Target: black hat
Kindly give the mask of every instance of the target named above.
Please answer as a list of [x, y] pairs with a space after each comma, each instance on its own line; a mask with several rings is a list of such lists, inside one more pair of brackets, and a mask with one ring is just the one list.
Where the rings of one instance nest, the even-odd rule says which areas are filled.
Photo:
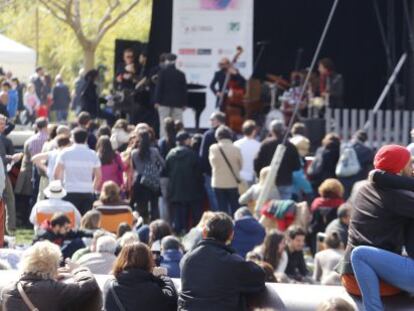
[[191, 138], [189, 134], [187, 132], [183, 131], [179, 132], [176, 136], [176, 141], [181, 142], [183, 142], [190, 138]]

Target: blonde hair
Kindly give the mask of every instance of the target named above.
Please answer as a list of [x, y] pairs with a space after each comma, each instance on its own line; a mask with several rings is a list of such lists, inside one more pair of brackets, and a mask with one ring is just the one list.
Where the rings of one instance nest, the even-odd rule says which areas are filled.
[[209, 220], [213, 217], [215, 213], [211, 211], [205, 211], [202, 216], [198, 224], [197, 225], [198, 228], [204, 228], [204, 227]]
[[259, 179], [259, 183], [260, 185], [264, 185], [266, 179], [270, 171], [270, 166], [265, 166], [267, 167], [263, 167], [260, 171]]
[[330, 179], [327, 179], [319, 186], [318, 191], [319, 195], [324, 198], [342, 198], [344, 193], [344, 188], [342, 184], [339, 180], [332, 178], [328, 178]]
[[290, 141], [296, 148], [301, 157], [305, 157], [309, 152], [310, 146], [310, 140], [305, 137], [301, 135], [296, 135], [290, 139]]
[[118, 203], [121, 201], [120, 194], [120, 189], [118, 185], [113, 181], [108, 181], [104, 182], [102, 186], [102, 190], [99, 198], [102, 203], [105, 204], [113, 204]]
[[85, 229], [94, 230], [99, 229], [100, 226], [101, 214], [99, 211], [93, 210], [89, 210], [91, 211], [86, 212], [81, 219], [81, 223], [80, 227], [81, 229]]
[[55, 279], [57, 275], [58, 268], [62, 257], [61, 249], [56, 245], [48, 241], [41, 241], [36, 243], [25, 251], [21, 264], [21, 272], [24, 274], [32, 274], [40, 277], [43, 279]]
[[136, 232], [128, 231], [130, 232], [127, 232], [120, 238], [119, 243], [120, 246], [123, 247], [129, 244], [131, 244], [135, 242], [139, 242], [139, 238]]

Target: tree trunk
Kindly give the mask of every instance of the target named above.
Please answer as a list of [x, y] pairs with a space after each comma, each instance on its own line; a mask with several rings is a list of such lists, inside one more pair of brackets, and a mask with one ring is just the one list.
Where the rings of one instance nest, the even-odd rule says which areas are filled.
[[95, 57], [96, 47], [86, 47], [88, 48], [84, 48], [84, 68], [85, 72], [88, 72], [90, 70], [94, 69], [95, 65]]

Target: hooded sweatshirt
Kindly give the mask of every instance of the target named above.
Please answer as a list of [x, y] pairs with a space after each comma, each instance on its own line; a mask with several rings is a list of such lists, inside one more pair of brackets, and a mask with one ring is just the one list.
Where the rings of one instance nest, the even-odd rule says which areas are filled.
[[240, 256], [244, 258], [249, 251], [253, 250], [255, 246], [259, 245], [263, 242], [265, 235], [265, 230], [261, 224], [253, 217], [249, 216], [245, 216], [235, 221], [234, 232], [234, 237], [231, 245]]

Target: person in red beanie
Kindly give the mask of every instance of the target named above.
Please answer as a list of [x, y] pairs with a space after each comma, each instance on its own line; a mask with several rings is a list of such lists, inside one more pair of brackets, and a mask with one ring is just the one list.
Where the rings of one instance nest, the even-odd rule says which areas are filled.
[[[381, 170], [389, 173], [396, 174], [412, 176], [412, 167], [410, 162], [411, 158], [411, 155], [407, 148], [399, 145], [385, 145], [379, 149], [375, 156], [374, 161], [374, 165], [375, 169]], [[408, 171], [403, 172], [404, 168]]]
[[[396, 187], [392, 187], [386, 183], [377, 184], [372, 178], [363, 183], [356, 194], [353, 203], [353, 209], [349, 226], [349, 232], [348, 241], [344, 257], [340, 265], [340, 272], [342, 276], [342, 282], [346, 290], [351, 294], [360, 296], [361, 294], [359, 287], [354, 275], [354, 271], [351, 262], [351, 254], [354, 248], [365, 245], [381, 249], [400, 255], [404, 244], [404, 234], [405, 226], [410, 219], [414, 219], [414, 192], [407, 191]], [[413, 172], [411, 156], [408, 150], [402, 146], [394, 145], [387, 145], [380, 148], [374, 159], [374, 165], [375, 169], [382, 173], [397, 177], [398, 176], [413, 177]], [[380, 296], [388, 296], [398, 294], [400, 290], [381, 281], [380, 286]]]

